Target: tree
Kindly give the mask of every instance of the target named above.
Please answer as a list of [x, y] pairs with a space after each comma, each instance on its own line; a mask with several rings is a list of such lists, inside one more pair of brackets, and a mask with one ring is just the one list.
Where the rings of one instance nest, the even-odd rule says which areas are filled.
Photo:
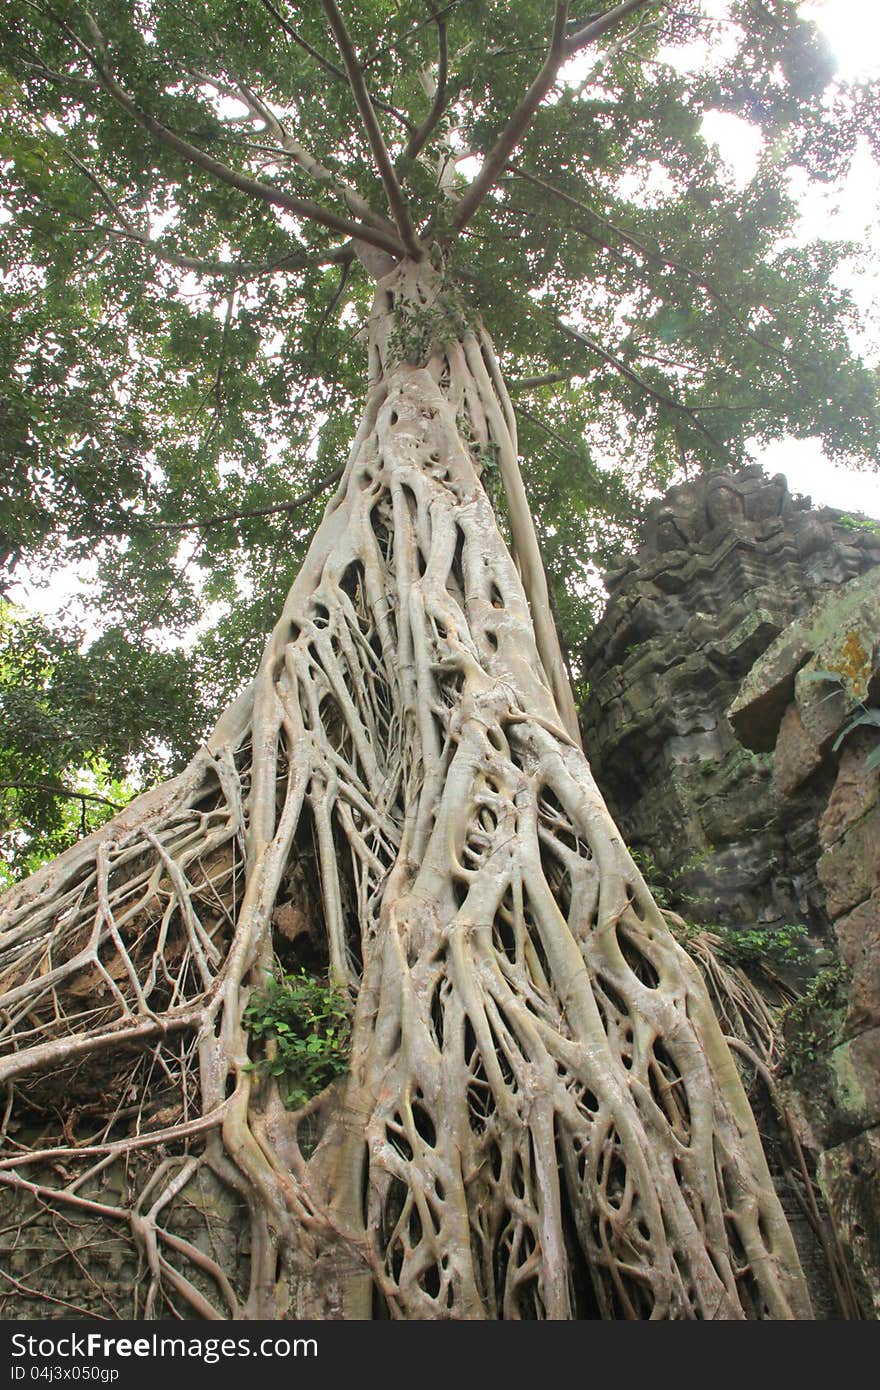
[[[571, 492], [551, 509], [563, 567], [596, 497], [625, 490], [576, 439], [627, 438], [634, 469], [661, 478], [683, 457], [708, 467], [740, 456], [749, 432], [818, 431], [838, 450], [877, 437], [870, 379], [846, 348], [844, 303], [829, 290], [836, 253], [774, 249], [791, 210], [782, 191], [790, 159], [825, 177], [843, 168], [864, 115], [854, 97], [826, 102], [827, 60], [791, 3], [731, 8], [736, 51], [707, 74], [679, 73], [661, 55], [704, 29], [702, 8], [634, 0], [572, 20], [565, 5], [360, 5], [345, 17], [334, 0], [295, 14], [273, 4], [212, 4], [193, 21], [159, 2], [128, 10], [109, 0], [94, 10], [22, 4], [5, 41], [16, 195], [12, 245], [35, 273], [58, 215], [72, 219], [59, 278], [45, 284], [53, 334], [39, 354], [27, 276], [12, 285], [19, 387], [9, 406], [19, 458], [67, 486], [35, 488], [6, 547], [13, 556], [63, 530], [107, 548], [117, 572], [108, 605], [140, 624], [131, 572], [164, 573], [186, 523], [209, 544], [222, 528], [289, 517], [288, 468], [306, 436], [295, 420], [287, 456], [271, 447], [289, 424], [288, 376], [307, 375], [296, 408], [330, 417], [301, 492], [335, 486], [252, 680], [186, 767], [6, 896], [2, 947], [8, 1112], [44, 1116], [38, 1144], [4, 1161], [0, 1182], [127, 1228], [150, 1269], [145, 1314], [169, 1305], [220, 1316], [574, 1317], [810, 1317], [809, 1297], [741, 1083], [697, 968], [675, 940], [609, 817], [589, 772], [528, 498], [507, 378], [540, 401], [563, 379], [576, 379], [551, 426], [528, 406], [530, 481]], [[285, 1108], [285, 1043], [295, 1011], [277, 1011], [276, 964], [307, 964], [352, 1002], [349, 1070], [304, 1104]], [[174, 1227], [175, 1202], [205, 1174], [240, 1200], [251, 1226], [247, 1276]], [[741, 196], [723, 185], [698, 132], [707, 105], [750, 110], [769, 139], [764, 179]], [[222, 311], [192, 323], [168, 294], [167, 265], [224, 286]], [[118, 1207], [81, 1188], [69, 1173], [85, 1157], [99, 1168], [124, 1157], [133, 1191]], [[674, 187], [658, 208], [623, 207], [626, 170], [663, 162]], [[338, 995], [321, 1010], [309, 994], [307, 1048], [331, 1057]], [[370, 281], [376, 292], [357, 344], [345, 344], [339, 300], [356, 320]], [[91, 1116], [88, 1142], [44, 1118], [70, 1106]], [[290, 334], [278, 364], [260, 348], [274, 315]], [[48, 439], [37, 423], [54, 388], [65, 408]], [[357, 399], [363, 414], [340, 476], [338, 453]], [[277, 556], [278, 534], [264, 529], [249, 563]], [[367, 392], [354, 386], [352, 360], [367, 338]], [[556, 582], [557, 602], [576, 637], [572, 595]], [[473, 151], [481, 162], [469, 183], [454, 166]], [[262, 500], [255, 471], [268, 452], [271, 476]], [[589, 64], [574, 81], [560, 75], [582, 53]], [[496, 355], [489, 326], [505, 327], [505, 355]]]
[[186, 661], [181, 652], [151, 651], [129, 641], [123, 631], [110, 629], [91, 641], [87, 654], [82, 652], [83, 635], [75, 631], [60, 632], [40, 618], [0, 602], [0, 843], [2, 850], [1, 876], [9, 882], [34, 869], [104, 822], [140, 788], [175, 769], [169, 746], [196, 745], [203, 713], [190, 688]]

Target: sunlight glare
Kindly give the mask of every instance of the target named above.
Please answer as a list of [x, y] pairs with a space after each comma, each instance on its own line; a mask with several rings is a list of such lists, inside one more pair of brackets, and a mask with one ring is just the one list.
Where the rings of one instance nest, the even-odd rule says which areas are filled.
[[813, 21], [828, 40], [838, 64], [837, 76], [844, 81], [864, 80], [880, 77], [880, 6], [873, 0], [805, 0], [799, 11], [803, 18]]

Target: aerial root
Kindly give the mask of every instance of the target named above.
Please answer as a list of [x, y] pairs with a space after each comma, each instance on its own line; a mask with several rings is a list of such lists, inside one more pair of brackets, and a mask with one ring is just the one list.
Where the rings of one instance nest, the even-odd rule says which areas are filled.
[[[47, 1211], [75, 1211], [89, 1240], [106, 1227], [134, 1253], [130, 1311], [139, 1316], [457, 1318], [808, 1318], [809, 1302], [744, 1091], [698, 969], [676, 942], [620, 841], [591, 776], [561, 688], [561, 660], [514, 479], [508, 489], [516, 562], [506, 549], [481, 480], [481, 446], [492, 444], [509, 475], [517, 467], [514, 421], [490, 344], [477, 325], [461, 344], [439, 345], [425, 368], [389, 361], [389, 314], [381, 287], [372, 329], [373, 389], [348, 466], [267, 645], [258, 675], [187, 769], [7, 896], [0, 939], [1, 1032], [6, 1084], [0, 1187], [31, 1203], [26, 1220], [42, 1230]], [[242, 1015], [275, 967], [302, 964], [349, 993], [354, 1011], [350, 1076], [297, 1111], [285, 1111], [274, 1079], [261, 1074]], [[766, 1019], [750, 995], [726, 994], [723, 1015], [767, 1040]], [[426, 266], [399, 274], [396, 313], [409, 292], [431, 293]], [[57, 1256], [66, 1269], [77, 1255], [72, 1240]]]

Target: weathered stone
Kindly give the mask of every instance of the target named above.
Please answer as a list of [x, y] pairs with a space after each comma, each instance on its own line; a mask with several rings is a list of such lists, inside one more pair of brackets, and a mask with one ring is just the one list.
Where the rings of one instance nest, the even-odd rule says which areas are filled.
[[[880, 563], [880, 535], [850, 531], [831, 509], [811, 510], [808, 500], [791, 498], [781, 477], [770, 479], [757, 467], [730, 474], [705, 476], [672, 489], [666, 497], [648, 508], [639, 555], [625, 558], [607, 578], [610, 596], [606, 612], [582, 654], [591, 689], [583, 712], [586, 741], [594, 772], [629, 843], [648, 852], [661, 873], [673, 878], [672, 895], [688, 918], [738, 925], [806, 922], [817, 934], [826, 929], [825, 896], [816, 876], [816, 823], [832, 784], [833, 762], [818, 767], [793, 799], [784, 797], [773, 782], [769, 758], [740, 747], [725, 713], [752, 665], [792, 621], [810, 610], [818, 597]], [[766, 747], [771, 751], [777, 726], [793, 694], [793, 666]]]
[[[74, 1222], [26, 1192], [0, 1186], [0, 1270], [20, 1271], [19, 1287], [0, 1280], [0, 1318], [42, 1321], [49, 1317], [120, 1319], [131, 1306], [142, 1306], [146, 1287], [143, 1258], [133, 1238], [128, 1220], [111, 1223], [87, 1211], [76, 1211]], [[205, 1167], [162, 1212], [162, 1227], [229, 1271], [242, 1305], [247, 1297], [249, 1270], [247, 1256], [249, 1225], [245, 1203]], [[124, 1161], [119, 1161], [79, 1186], [78, 1195], [111, 1206], [125, 1205], [129, 1195]], [[213, 1301], [217, 1291], [212, 1278], [194, 1260], [187, 1266], [187, 1276], [205, 1298]], [[37, 1164], [27, 1173], [35, 1182], [42, 1179]], [[211, 1213], [207, 1226], [201, 1212]], [[140, 1285], [141, 1299], [132, 1291]]]
[[880, 1124], [880, 1028], [873, 1028], [861, 1033], [832, 1049], [829, 1060], [834, 1080], [834, 1091], [841, 1116], [857, 1132]]
[[868, 699], [872, 680], [880, 663], [878, 624], [880, 617], [880, 577], [869, 574], [849, 586], [863, 595], [854, 611], [841, 602], [839, 610], [836, 604], [831, 604], [826, 614], [827, 621], [834, 626], [832, 633], [816, 650], [815, 659], [820, 667], [835, 672], [852, 701], [859, 703]]
[[[872, 569], [839, 589], [828, 593], [807, 613], [791, 622], [749, 671], [728, 713], [737, 736], [748, 747], [765, 752], [774, 746], [778, 728], [795, 686], [795, 675], [804, 667], [798, 688], [803, 689], [807, 671], [829, 670], [836, 674], [852, 701], [866, 698], [871, 673], [876, 665], [877, 615], [880, 610], [880, 570]], [[811, 699], [810, 710], [818, 712], [820, 695]], [[838, 728], [847, 710], [845, 704], [834, 729]]]
[[880, 1025], [880, 888], [868, 900], [837, 920], [835, 926], [842, 957], [851, 972], [849, 991], [849, 1012], [846, 1023], [846, 1034], [852, 1035], [870, 1026]]
[[842, 750], [837, 778], [826, 808], [819, 822], [819, 842], [823, 849], [830, 847], [849, 828], [876, 806], [880, 797], [880, 769], [866, 770], [866, 759], [877, 743], [877, 736], [867, 732], [853, 736]]
[[774, 774], [778, 788], [785, 795], [790, 795], [806, 781], [822, 763], [822, 753], [804, 727], [798, 707], [791, 703], [783, 716], [773, 755]]
[[818, 1165], [819, 1182], [837, 1231], [848, 1255], [850, 1268], [855, 1277], [860, 1300], [868, 1316], [880, 1318], [880, 1202], [880, 1131], [875, 1129], [859, 1135], [821, 1154]]
[[727, 478], [711, 479], [707, 491], [706, 509], [710, 524], [715, 527], [721, 526], [745, 515], [745, 500], [742, 491], [733, 486]]
[[838, 734], [851, 716], [853, 711], [852, 701], [842, 686], [831, 681], [809, 679], [815, 674], [815, 661], [811, 661], [795, 678], [795, 701], [804, 731], [821, 754], [829, 751]]
[[778, 621], [767, 608], [759, 607], [746, 614], [729, 635], [720, 635], [716, 624], [713, 631], [713, 643], [705, 642], [703, 646], [713, 645], [717, 655], [728, 663], [731, 670], [742, 670], [755, 659], [779, 633]]
[[[856, 707], [846, 680], [856, 678], [869, 652], [868, 635], [880, 609], [880, 532], [848, 528], [838, 512], [789, 496], [783, 477], [768, 479], [756, 468], [684, 483], [648, 510], [641, 549], [608, 575], [608, 607], [582, 655], [591, 690], [583, 716], [593, 769], [630, 846], [643, 850], [647, 876], [688, 920], [763, 929], [804, 922], [824, 964], [836, 947], [826, 908], [828, 888], [842, 952], [853, 973], [849, 1001], [817, 1003], [815, 1014], [792, 1015], [793, 1037], [787, 1034], [794, 1075], [781, 1078], [803, 1142], [815, 1157], [824, 1150], [840, 1156], [866, 1142], [860, 1132], [880, 1111], [880, 935], [877, 900], [857, 905], [874, 891], [870, 816], [877, 808], [877, 778], [863, 780], [851, 755], [858, 736], [850, 733], [840, 755], [832, 746]], [[845, 1227], [842, 1208], [868, 1196], [834, 1193], [838, 1223], [865, 1271], [880, 1266], [880, 1231], [856, 1215]], [[740, 745], [726, 713], [753, 667], [762, 674], [736, 723], [750, 747]], [[817, 878], [819, 819], [823, 812], [823, 884]], [[823, 667], [837, 671], [837, 681], [812, 678]], [[813, 1291], [823, 1282], [807, 1259]], [[804, 1232], [795, 1236], [805, 1254]]]
[[880, 1029], [873, 1027], [850, 1038], [842, 1038], [836, 1025], [837, 1015], [819, 1011], [799, 1020], [795, 1032], [786, 1026], [786, 1048], [796, 1058], [793, 1072], [782, 1085], [784, 1099], [803, 1143], [815, 1154], [844, 1142], [880, 1123]]
[[755, 478], [743, 488], [746, 518], [754, 522], [771, 521], [778, 528], [780, 524], [779, 518], [786, 513], [790, 499], [786, 476], [780, 473], [768, 479], [766, 475], [760, 479]]
[[880, 882], [880, 806], [875, 808], [849, 828], [843, 838], [836, 841], [823, 854], [818, 865], [818, 877], [826, 890], [828, 915], [833, 920], [868, 899]]

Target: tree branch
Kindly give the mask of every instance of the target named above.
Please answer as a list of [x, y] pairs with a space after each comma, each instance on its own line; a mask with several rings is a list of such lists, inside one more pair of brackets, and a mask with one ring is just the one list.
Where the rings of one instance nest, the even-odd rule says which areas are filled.
[[658, 0], [627, 0], [566, 38], [567, 3], [557, 2], [553, 30], [545, 63], [526, 94], [510, 118], [507, 125], [483, 164], [481, 171], [457, 205], [450, 224], [454, 230], [461, 230], [472, 217], [491, 190], [506, 165], [514, 149], [527, 130], [536, 111], [551, 88], [559, 70], [565, 60], [621, 22], [629, 14]]
[[252, 116], [263, 122], [280, 146], [280, 151], [265, 146], [266, 152], [276, 156], [283, 151], [309, 176], [331, 190], [345, 202], [349, 210], [366, 224], [393, 237], [397, 234], [394, 223], [376, 213], [354, 187], [342, 180], [323, 164], [304, 146], [293, 138], [268, 104], [245, 83], [239, 80], [231, 89], [210, 74], [192, 71], [197, 80], [215, 86], [218, 91], [227, 90], [247, 106]]
[[651, 4], [658, 3], [658, 0], [623, 0], [623, 2], [587, 24], [566, 39], [565, 44], [566, 56], [571, 56], [593, 42], [619, 23], [630, 14]]
[[89, 801], [96, 802], [107, 806], [114, 810], [122, 811], [127, 803], [118, 803], [98, 794], [68, 789], [63, 786], [44, 782], [26, 782], [4, 781], [0, 783], [0, 790], [41, 791], [50, 793], [55, 796], [78, 800], [82, 802]]
[[335, 39], [345, 66], [353, 96], [361, 118], [386, 195], [390, 210], [408, 255], [416, 260], [422, 259], [423, 253], [418, 244], [406, 202], [386, 146], [354, 47], [343, 18], [334, 0], [321, 0], [330, 27]]
[[[230, 522], [272, 515], [294, 511], [314, 500], [341, 478], [343, 469], [337, 468], [317, 481], [309, 490], [288, 502], [259, 508], [240, 510], [192, 520], [184, 522], [155, 522], [144, 518], [140, 518], [150, 529], [170, 532], [204, 530]], [[118, 530], [105, 534], [121, 534]]]
[[535, 376], [522, 378], [507, 382], [508, 391], [512, 393], [535, 389], [545, 386], [558, 384], [570, 381], [575, 373], [567, 371], [557, 371]]
[[723, 443], [719, 441], [698, 416], [697, 410], [684, 404], [668, 393], [652, 386], [630, 367], [591, 338], [557, 319], [556, 326], [566, 335], [586, 347], [647, 395], [661, 404], [687, 416], [693, 424], [709, 441], [720, 454], [733, 464], [729, 451]]
[[[260, 0], [264, 7], [275, 19], [287, 37], [310, 56], [329, 74], [347, 84], [348, 78], [345, 72], [326, 58], [316, 49], [295, 29], [270, 0]], [[372, 100], [374, 108], [384, 111], [395, 119], [410, 133], [415, 129], [414, 124], [398, 109], [374, 97]]]
[[[212, 391], [214, 402], [211, 424], [204, 441], [206, 445], [210, 443], [219, 428], [223, 411], [223, 376], [225, 368], [226, 353], [238, 286], [234, 284], [228, 293], [218, 360]], [[201, 405], [195, 415], [201, 414]]]
[[[95, 72], [101, 85], [118, 105], [139, 125], [146, 130], [160, 143], [218, 180], [268, 204], [276, 206], [348, 236], [368, 242], [398, 258], [404, 254], [404, 248], [399, 241], [371, 226], [350, 221], [315, 203], [294, 196], [242, 173], [217, 160], [175, 133], [147, 112], [141, 110], [114, 78], [100, 57], [86, 44], [64, 20], [50, 11], [45, 11], [83, 53]], [[86, 13], [87, 25], [99, 47], [103, 47], [103, 39], [93, 19]]]
[[438, 71], [437, 82], [431, 107], [424, 121], [411, 136], [402, 154], [402, 160], [414, 159], [424, 147], [440, 120], [446, 104], [448, 69], [448, 50], [445, 20], [434, 14], [438, 33]]
[[557, 3], [550, 44], [544, 64], [539, 73], [509, 119], [505, 129], [484, 161], [480, 172], [457, 204], [450, 224], [455, 231], [460, 231], [473, 216], [500, 176], [517, 144], [527, 129], [535, 112], [547, 94], [566, 55], [565, 40], [565, 28], [567, 20], [567, 3]]
[[304, 268], [318, 264], [349, 264], [356, 256], [350, 244], [316, 256], [293, 251], [272, 261], [260, 262], [218, 261], [173, 252], [162, 247], [137, 227], [125, 213], [104, 183], [74, 152], [65, 147], [64, 153], [93, 186], [113, 216], [120, 224], [118, 228], [101, 227], [97, 223], [94, 228], [109, 236], [135, 241], [157, 260], [184, 269], [211, 276], [240, 278], [244, 280], [288, 268]]
[[602, 483], [604, 475], [593, 465], [590, 459], [585, 456], [583, 449], [577, 449], [571, 442], [540, 418], [522, 406], [517, 406], [517, 417], [524, 419], [539, 429], [568, 456], [582, 463], [591, 479], [595, 482]]
[[136, 242], [156, 259], [164, 263], [211, 277], [228, 277], [239, 278], [244, 282], [250, 279], [288, 269], [301, 269], [319, 264], [336, 264], [349, 265], [355, 258], [355, 252], [350, 244], [311, 257], [294, 251], [272, 261], [258, 262], [246, 262], [213, 260], [170, 251], [163, 248], [144, 234], [126, 229], [103, 228], [108, 236]]
[[[509, 161], [508, 167], [514, 175], [587, 215], [600, 225], [606, 227], [625, 244], [654, 264], [678, 271], [707, 293], [741, 330], [761, 347], [785, 359], [787, 351], [758, 335], [707, 277], [686, 264], [648, 246], [629, 232], [602, 216], [582, 200], [528, 171], [519, 162]], [[584, 227], [576, 225], [575, 229], [616, 255], [627, 267], [632, 265], [608, 241], [597, 236]]]

